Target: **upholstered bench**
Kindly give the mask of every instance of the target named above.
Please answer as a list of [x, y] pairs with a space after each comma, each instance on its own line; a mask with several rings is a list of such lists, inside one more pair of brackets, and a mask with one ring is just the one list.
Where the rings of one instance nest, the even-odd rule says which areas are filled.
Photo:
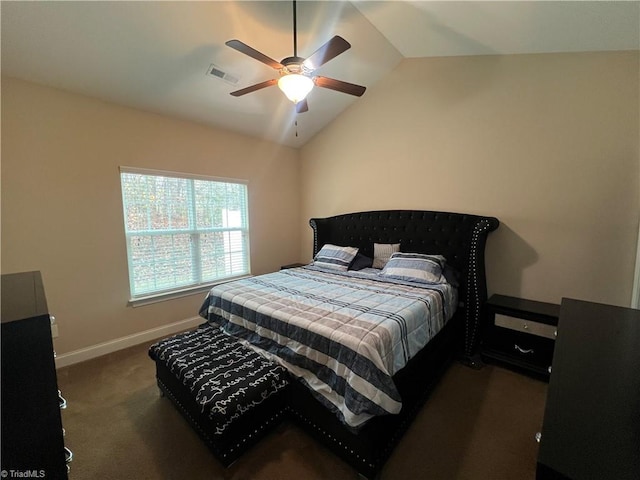
[[160, 341], [150, 347], [149, 354], [156, 363], [156, 374], [159, 389], [171, 399], [186, 419], [194, 428], [223, 465], [228, 466], [283, 419], [286, 408], [284, 393], [288, 384], [288, 375], [285, 369], [268, 360], [215, 327], [206, 324], [193, 331], [182, 333]]

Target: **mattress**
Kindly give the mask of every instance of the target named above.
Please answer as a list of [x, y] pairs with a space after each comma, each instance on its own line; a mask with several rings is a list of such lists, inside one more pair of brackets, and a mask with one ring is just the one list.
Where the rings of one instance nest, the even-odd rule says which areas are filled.
[[209, 292], [200, 310], [202, 316], [266, 357], [280, 364], [312, 390], [316, 398], [335, 413], [349, 427], [357, 428], [374, 416], [398, 413], [403, 405], [392, 377], [439, 332], [456, 311], [457, 290], [449, 284], [425, 284], [382, 278], [377, 270], [337, 272], [306, 266], [253, 277], [215, 286]]

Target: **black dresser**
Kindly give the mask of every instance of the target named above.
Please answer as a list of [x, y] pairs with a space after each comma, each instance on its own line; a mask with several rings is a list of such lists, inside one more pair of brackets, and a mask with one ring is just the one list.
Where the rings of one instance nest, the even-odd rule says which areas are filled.
[[2, 275], [1, 282], [1, 434], [1, 464], [2, 476], [8, 478], [32, 478], [67, 479], [67, 461], [70, 457], [70, 452], [64, 448], [63, 432], [60, 411], [64, 403], [57, 386], [50, 318], [40, 272], [23, 273]]
[[559, 326], [542, 429], [536, 479], [607, 480], [638, 480], [640, 476], [640, 310], [605, 305], [563, 298], [561, 306]]

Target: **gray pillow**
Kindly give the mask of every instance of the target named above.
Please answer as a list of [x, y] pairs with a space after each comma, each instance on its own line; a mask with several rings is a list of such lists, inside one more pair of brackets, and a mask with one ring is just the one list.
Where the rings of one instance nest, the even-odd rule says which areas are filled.
[[345, 247], [329, 244], [325, 244], [317, 254], [314, 259], [313, 265], [319, 267], [332, 269], [342, 271], [346, 271], [358, 252], [358, 248], [352, 247]]
[[446, 259], [440, 255], [430, 255], [415, 253], [393, 253], [380, 275], [397, 279], [414, 282], [435, 284], [446, 283], [446, 279], [443, 274], [443, 268], [446, 263]]
[[383, 269], [389, 259], [394, 252], [400, 252], [400, 244], [384, 244], [374, 243], [374, 253], [373, 268]]

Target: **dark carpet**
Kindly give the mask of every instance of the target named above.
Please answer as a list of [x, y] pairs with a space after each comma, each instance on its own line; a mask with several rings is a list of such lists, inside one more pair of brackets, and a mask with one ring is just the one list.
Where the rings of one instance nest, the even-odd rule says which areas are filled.
[[[359, 478], [355, 471], [291, 423], [284, 423], [227, 470], [219, 464], [166, 397], [160, 397], [155, 381], [155, 365], [147, 355], [149, 343], [58, 370], [59, 387], [68, 402], [68, 408], [63, 411], [63, 422], [66, 432], [65, 443], [74, 452], [70, 480], [92, 479], [243, 479], [280, 480], [321, 479], [334, 480]], [[547, 387], [545, 383], [494, 365], [476, 371], [455, 362], [447, 371], [381, 473], [381, 479], [534, 480], [538, 445], [533, 436], [541, 428]]]

